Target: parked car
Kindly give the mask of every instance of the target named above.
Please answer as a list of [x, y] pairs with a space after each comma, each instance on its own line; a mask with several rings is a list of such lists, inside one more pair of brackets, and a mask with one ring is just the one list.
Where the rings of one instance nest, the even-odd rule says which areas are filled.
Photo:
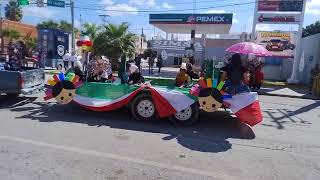
[[284, 48], [286, 51], [287, 49], [294, 50], [295, 49], [295, 45], [290, 42], [291, 41], [284, 40], [286, 41], [282, 41]]
[[285, 50], [285, 47], [283, 42], [279, 39], [272, 39], [267, 43], [266, 48], [268, 51], [281, 51]]
[[38, 92], [44, 87], [44, 83], [45, 77], [44, 69], [40, 69], [31, 67], [22, 67], [20, 71], [15, 71], [9, 70], [5, 68], [5, 62], [6, 62], [4, 58], [0, 59], [0, 66], [3, 68], [0, 68], [0, 94], [4, 94], [16, 96], [20, 94], [30, 94]]

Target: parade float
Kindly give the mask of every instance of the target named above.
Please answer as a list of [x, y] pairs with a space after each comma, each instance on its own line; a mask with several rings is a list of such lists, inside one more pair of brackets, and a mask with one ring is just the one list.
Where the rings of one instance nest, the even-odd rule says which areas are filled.
[[46, 97], [43, 99], [48, 100], [54, 98], [59, 104], [67, 104], [72, 101], [84, 108], [93, 111], [112, 111], [124, 107], [128, 107], [133, 117], [139, 120], [154, 120], [160, 118], [169, 118], [175, 125], [192, 125], [198, 120], [199, 112], [203, 111], [208, 112], [214, 112], [226, 108], [230, 109], [232, 113], [236, 116], [238, 120], [251, 126], [254, 126], [262, 121], [262, 115], [257, 92], [249, 92], [231, 95], [224, 92], [225, 81], [219, 77], [220, 66], [211, 61], [207, 63], [205, 76], [187, 86], [181, 87], [175, 87], [175, 79], [163, 78], [146, 78], [146, 83], [130, 85], [128, 84], [123, 84], [118, 81], [111, 83], [89, 82], [81, 82], [77, 76], [72, 73], [66, 75], [62, 73], [54, 75], [48, 82], [49, 86], [46, 91]]

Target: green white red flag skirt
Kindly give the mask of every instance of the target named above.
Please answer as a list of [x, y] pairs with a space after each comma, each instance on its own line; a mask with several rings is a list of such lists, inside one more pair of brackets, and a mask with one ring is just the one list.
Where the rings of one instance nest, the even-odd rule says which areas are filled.
[[176, 90], [171, 90], [164, 88], [159, 88], [146, 86], [142, 86], [137, 89], [116, 99], [100, 99], [92, 97], [88, 97], [77, 94], [73, 99], [76, 103], [87, 109], [95, 111], [111, 111], [122, 107], [128, 104], [141, 90], [148, 89], [150, 92], [156, 109], [158, 113], [159, 117], [168, 117], [187, 108], [196, 102], [191, 96], [186, 95], [183, 93]]
[[[94, 111], [111, 111], [122, 107], [130, 103], [139, 92], [147, 88], [151, 94], [156, 109], [158, 114], [161, 118], [170, 116], [185, 109], [193, 104], [197, 102], [197, 98], [185, 92], [182, 92], [176, 89], [171, 89], [148, 86], [142, 85], [141, 87], [130, 89], [126, 89], [125, 93], [115, 98], [109, 98], [89, 97], [85, 94], [77, 93], [73, 99], [76, 103], [85, 108]], [[226, 99], [225, 101], [230, 104], [230, 109], [237, 117], [240, 121], [249, 125], [254, 126], [262, 121], [262, 113], [260, 107], [257, 93], [251, 92], [232, 96], [232, 99]]]

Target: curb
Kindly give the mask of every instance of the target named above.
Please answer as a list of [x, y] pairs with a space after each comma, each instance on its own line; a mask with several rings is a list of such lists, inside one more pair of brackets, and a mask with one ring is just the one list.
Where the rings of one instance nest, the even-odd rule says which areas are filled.
[[258, 92], [258, 95], [272, 96], [283, 97], [293, 98], [297, 99], [301, 99], [316, 100], [320, 100], [320, 97], [310, 97], [300, 96], [302, 97], [296, 96], [285, 95], [279, 94], [273, 94], [261, 92]]

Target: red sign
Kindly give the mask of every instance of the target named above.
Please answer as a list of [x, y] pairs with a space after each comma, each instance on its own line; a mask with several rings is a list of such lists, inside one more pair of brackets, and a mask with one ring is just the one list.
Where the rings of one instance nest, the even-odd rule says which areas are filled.
[[258, 11], [276, 11], [289, 12], [287, 11], [301, 12], [302, 10], [303, 4], [303, 0], [286, 0], [288, 1], [278, 0], [272, 1], [268, 0], [258, 1]]
[[267, 14], [261, 14], [258, 19], [258, 23], [299, 23], [300, 21], [299, 17], [297, 16], [299, 15], [283, 15]]

